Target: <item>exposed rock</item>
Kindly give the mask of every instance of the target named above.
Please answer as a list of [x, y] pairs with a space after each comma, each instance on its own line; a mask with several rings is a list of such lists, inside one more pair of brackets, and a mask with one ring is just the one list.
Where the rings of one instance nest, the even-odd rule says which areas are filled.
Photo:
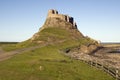
[[83, 53], [84, 53], [88, 54], [89, 52], [89, 48], [87, 46], [83, 45], [82, 44], [79, 50]]
[[98, 46], [96, 45], [84, 46], [86, 45], [81, 45], [79, 49], [78, 49], [80, 53], [90, 54], [94, 52], [96, 49], [97, 51]]
[[88, 47], [89, 53], [91, 53], [97, 49], [99, 47], [95, 45], [91, 45]]

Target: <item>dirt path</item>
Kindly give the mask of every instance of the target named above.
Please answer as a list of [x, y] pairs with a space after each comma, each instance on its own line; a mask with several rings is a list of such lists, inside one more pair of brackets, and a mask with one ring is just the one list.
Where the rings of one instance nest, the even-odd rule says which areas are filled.
[[21, 54], [21, 53], [29, 51], [42, 47], [46, 46], [45, 45], [41, 46], [37, 46], [26, 48], [16, 50], [8, 52], [4, 52], [0, 46], [0, 61], [2, 61], [10, 58], [17, 54]]
[[[6, 51], [2, 50], [1, 46], [0, 49], [0, 61], [2, 61], [10, 58], [17, 54], [21, 54], [21, 53], [29, 51], [42, 47], [49, 45], [55, 44], [53, 43], [46, 43], [41, 45], [40, 45], [27, 48], [24, 48], [15, 50], [8, 52], [4, 52]], [[58, 43], [65, 42], [63, 41], [59, 41]], [[56, 43], [57, 43], [57, 42], [56, 41]]]

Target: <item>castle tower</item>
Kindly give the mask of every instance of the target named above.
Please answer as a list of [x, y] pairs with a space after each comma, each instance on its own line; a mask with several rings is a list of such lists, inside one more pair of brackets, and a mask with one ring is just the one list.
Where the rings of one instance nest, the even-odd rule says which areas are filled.
[[48, 11], [48, 14], [54, 14], [54, 9], [53, 11], [52, 9]]
[[52, 9], [48, 11], [48, 16], [46, 17], [51, 17], [55, 14], [58, 14], [58, 12], [59, 11], [55, 10]]

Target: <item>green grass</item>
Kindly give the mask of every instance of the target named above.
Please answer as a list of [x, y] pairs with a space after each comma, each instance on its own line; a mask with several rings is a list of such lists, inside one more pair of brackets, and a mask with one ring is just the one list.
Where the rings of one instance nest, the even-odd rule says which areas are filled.
[[[60, 50], [64, 50], [68, 48], [71, 48], [76, 47], [82, 45], [88, 45], [94, 43], [88, 38], [74, 38], [74, 36], [68, 31], [64, 29], [52, 28], [47, 28], [45, 29], [38, 34], [41, 36], [37, 37], [32, 43], [30, 40], [25, 41], [21, 43], [15, 44], [10, 44], [6, 46], [3, 47], [4, 50], [9, 51], [17, 49], [19, 49], [33, 46], [40, 45], [42, 44], [36, 44], [35, 41], [43, 41], [51, 43], [46, 46], [20, 54], [16, 55], [13, 57], [7, 60], [3, 61], [0, 62], [0, 80], [115, 80], [115, 79], [101, 70], [96, 69], [95, 67], [91, 67], [87, 64], [77, 60], [72, 59], [68, 57], [61, 53], [60, 54]], [[63, 42], [58, 42], [61, 41]]]
[[69, 36], [71, 36], [70, 32], [64, 29], [54, 28], [47, 28], [38, 33], [40, 36], [35, 39], [34, 41], [40, 40], [43, 41], [50, 41], [48, 40], [55, 41], [59, 41], [65, 39], [70, 39], [71, 37]]
[[[104, 72], [88, 65], [80, 61], [71, 59], [68, 57], [67, 57], [60, 53], [58, 48], [62, 47], [60, 46], [51, 45], [44, 47], [21, 54], [17, 55], [10, 59], [5, 61], [0, 62], [0, 80], [114, 80], [113, 78]], [[42, 67], [40, 70], [40, 66]]]
[[16, 44], [20, 44], [17, 42], [0, 42], [0, 47], [5, 51], [9, 51], [17, 49], [16, 46]]
[[9, 52], [7, 51], [12, 51], [18, 49], [26, 48], [29, 47], [37, 45], [33, 43], [31, 45], [30, 40], [26, 40], [26, 41], [18, 43], [3, 44], [2, 46], [1, 46], [3, 50]]
[[13, 44], [17, 44], [19, 42], [0, 42], [0, 46], [4, 45]]
[[35, 43], [37, 41], [42, 41], [46, 42], [50, 41], [48, 42], [53, 43], [57, 41], [63, 40], [67, 40], [71, 38], [70, 35], [71, 35], [68, 31], [64, 29], [54, 28], [47, 28], [38, 33], [40, 36], [38, 37], [32, 42], [29, 40], [19, 43], [15, 44], [7, 44], [2, 47], [4, 49], [2, 50], [9, 51], [10, 51], [23, 48], [29, 47], [37, 45], [40, 45]]

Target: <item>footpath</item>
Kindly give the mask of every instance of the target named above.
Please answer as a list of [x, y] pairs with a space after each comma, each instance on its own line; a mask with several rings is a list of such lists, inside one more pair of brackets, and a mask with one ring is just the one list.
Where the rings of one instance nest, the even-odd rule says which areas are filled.
[[27, 48], [18, 49], [13, 51], [7, 52], [3, 51], [1, 47], [0, 48], [0, 61], [2, 61], [10, 58], [17, 54], [21, 54], [25, 52], [29, 51], [42, 47], [46, 46], [45, 45], [43, 46], [35, 46]]

